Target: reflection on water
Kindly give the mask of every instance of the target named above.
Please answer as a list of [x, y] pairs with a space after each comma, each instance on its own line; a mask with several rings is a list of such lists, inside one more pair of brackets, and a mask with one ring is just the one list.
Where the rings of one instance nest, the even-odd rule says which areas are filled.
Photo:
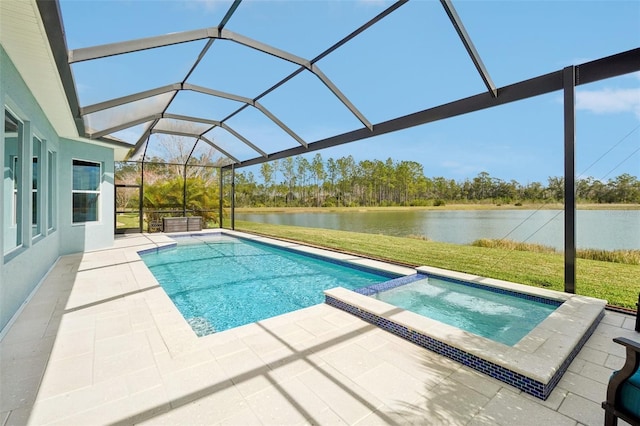
[[[236, 213], [236, 219], [256, 222], [331, 229], [398, 236], [421, 235], [437, 241], [466, 244], [481, 238], [499, 239], [503, 238], [547, 245], [563, 250], [564, 217], [563, 211], [553, 210], [470, 210], [468, 211], [391, 211], [307, 213]], [[577, 248], [592, 248], [609, 250], [620, 249], [640, 249], [640, 210], [581, 210], [576, 213]]]

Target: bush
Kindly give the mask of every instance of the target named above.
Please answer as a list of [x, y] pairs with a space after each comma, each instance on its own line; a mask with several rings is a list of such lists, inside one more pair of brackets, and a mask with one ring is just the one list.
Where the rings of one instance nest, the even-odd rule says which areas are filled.
[[443, 200], [441, 199], [437, 199], [433, 201], [433, 206], [437, 207], [440, 206], [445, 206], [446, 204], [447, 203]]

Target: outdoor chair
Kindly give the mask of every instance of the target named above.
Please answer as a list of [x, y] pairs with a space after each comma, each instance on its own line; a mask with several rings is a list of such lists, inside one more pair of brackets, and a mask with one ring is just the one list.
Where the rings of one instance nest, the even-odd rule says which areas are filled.
[[635, 331], [640, 332], [640, 294], [639, 292], [638, 301], [636, 304], [637, 309], [636, 310], [636, 314]]
[[622, 337], [612, 339], [613, 341], [626, 347], [626, 358], [625, 363], [621, 370], [614, 372], [609, 381], [607, 389], [606, 400], [601, 404], [605, 411], [605, 426], [613, 426], [617, 425], [618, 418], [622, 419], [632, 425], [636, 426], [640, 425], [640, 372], [638, 369], [640, 362], [640, 343]]

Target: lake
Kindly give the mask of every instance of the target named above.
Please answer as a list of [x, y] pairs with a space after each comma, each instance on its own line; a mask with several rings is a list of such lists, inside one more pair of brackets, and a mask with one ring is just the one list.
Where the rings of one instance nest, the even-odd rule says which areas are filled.
[[[564, 213], [560, 210], [461, 210], [363, 211], [352, 212], [270, 213], [236, 213], [237, 220], [265, 223], [341, 230], [398, 236], [424, 236], [432, 240], [460, 244], [468, 244], [480, 238], [505, 239], [548, 245], [563, 251], [564, 223]], [[576, 219], [577, 247], [609, 250], [622, 249], [640, 249], [640, 210], [578, 210]]]

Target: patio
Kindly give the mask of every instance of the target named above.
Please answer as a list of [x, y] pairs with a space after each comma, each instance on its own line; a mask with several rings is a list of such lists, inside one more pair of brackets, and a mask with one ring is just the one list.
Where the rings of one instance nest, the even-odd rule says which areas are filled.
[[155, 247], [169, 241], [165, 235], [132, 234], [116, 238], [113, 248], [63, 256], [55, 264], [0, 342], [2, 379], [0, 393], [0, 425], [41, 424], [285, 424], [380, 424], [601, 425], [605, 414], [600, 407], [611, 372], [623, 364], [624, 349], [612, 342], [612, 337], [623, 336], [638, 340], [633, 317], [609, 311], [547, 401], [537, 400], [509, 386], [414, 345], [342, 311], [323, 304], [198, 339], [135, 253], [140, 250]]

